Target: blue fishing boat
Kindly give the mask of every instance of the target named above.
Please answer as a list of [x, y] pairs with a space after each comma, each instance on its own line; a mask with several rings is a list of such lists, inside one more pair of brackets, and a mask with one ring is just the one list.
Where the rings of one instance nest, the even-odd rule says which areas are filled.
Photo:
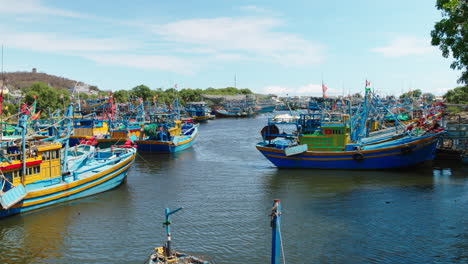
[[[310, 104], [309, 113], [300, 115], [297, 121], [286, 123], [270, 119], [268, 125], [262, 131], [263, 141], [257, 144], [257, 149], [278, 168], [304, 168], [360, 170], [398, 168], [410, 166], [434, 159], [436, 147], [440, 138], [445, 132], [438, 130], [430, 130], [416, 135], [408, 131], [397, 137], [392, 136], [369, 139], [369, 123], [368, 113], [364, 111], [352, 120], [348, 114], [325, 115], [323, 109], [318, 104]], [[280, 131], [277, 125], [289, 125], [289, 130]]]
[[266, 106], [258, 106], [256, 110], [254, 111], [257, 113], [269, 113], [273, 112], [276, 108], [276, 105], [268, 105]]
[[166, 232], [166, 237], [167, 239], [164, 246], [155, 248], [149, 259], [146, 263], [149, 264], [203, 264], [208, 264], [213, 263], [198, 257], [189, 254], [176, 251], [172, 249], [172, 244], [170, 226], [171, 225], [170, 216], [175, 213], [183, 209], [184, 208], [179, 208], [171, 212], [168, 207], [165, 210], [165, 221], [163, 222]]
[[215, 115], [218, 117], [233, 117], [237, 118], [248, 117], [252, 117], [256, 115], [255, 111], [251, 109], [253, 108], [245, 108], [247, 109], [236, 107], [232, 107], [234, 108], [224, 109], [216, 109], [215, 111]]
[[210, 111], [207, 107], [207, 104], [204, 102], [188, 102], [186, 106], [185, 110], [187, 114], [193, 121], [198, 122], [206, 122], [211, 118]]
[[182, 151], [192, 147], [193, 144], [198, 133], [199, 124], [189, 123], [184, 123], [181, 121], [175, 119], [174, 114], [158, 114], [154, 115], [150, 115], [150, 120], [149, 124], [144, 126], [143, 131], [140, 135], [140, 139], [133, 142], [138, 146], [138, 151], [149, 152], [154, 152], [173, 153]]
[[107, 191], [121, 184], [126, 177], [129, 169], [133, 163], [136, 155], [136, 148], [118, 148], [97, 150], [90, 146], [78, 146], [69, 149], [68, 139], [72, 124], [72, 107], [70, 106], [64, 119], [62, 120], [55, 136], [41, 140], [37, 140], [32, 137], [26, 137], [27, 129], [27, 115], [22, 115], [17, 129], [21, 134], [21, 140], [2, 140], [1, 144], [0, 167], [0, 218], [25, 212]]

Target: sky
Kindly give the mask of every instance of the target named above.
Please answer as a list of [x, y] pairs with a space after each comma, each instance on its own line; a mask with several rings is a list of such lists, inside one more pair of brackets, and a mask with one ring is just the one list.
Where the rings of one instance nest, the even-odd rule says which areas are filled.
[[450, 69], [451, 58], [443, 58], [439, 49], [430, 45], [430, 32], [441, 17], [440, 11], [435, 8], [435, 0], [357, 0], [353, 1], [335, 0], [322, 1], [312, 0], [267, 1], [227, 0], [170, 1], [156, 0], [88, 0], [72, 1], [50, 0], [0, 0], [0, 42], [4, 47], [3, 67], [6, 72], [37, 70], [46, 73], [84, 82], [104, 90], [130, 89], [143, 83], [153, 89], [181, 88], [221, 88], [231, 86], [250, 89], [256, 93], [273, 93], [279, 95], [322, 95], [322, 82], [328, 87], [327, 96], [363, 93], [366, 80], [370, 81], [372, 88], [382, 95], [396, 95], [417, 89], [439, 95], [456, 86], [460, 72]]

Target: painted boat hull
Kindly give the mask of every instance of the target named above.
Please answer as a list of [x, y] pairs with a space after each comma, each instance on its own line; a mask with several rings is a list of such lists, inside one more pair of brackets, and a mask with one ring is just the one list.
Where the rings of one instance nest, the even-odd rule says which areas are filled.
[[102, 149], [106, 148], [110, 148], [112, 146], [119, 146], [125, 144], [125, 142], [129, 139], [127, 138], [113, 138], [109, 139], [99, 139], [97, 140], [98, 144], [98, 147]]
[[201, 123], [206, 122], [208, 121], [210, 116], [208, 115], [204, 116], [192, 116], [192, 119], [193, 121]]
[[262, 106], [260, 110], [254, 111], [257, 113], [270, 113], [274, 111], [276, 107], [276, 105], [271, 105], [273, 106], [267, 106], [263, 107]]
[[55, 178], [58, 184], [49, 185], [48, 188], [41, 188], [37, 190], [28, 190], [27, 196], [19, 203], [7, 210], [0, 210], [0, 218], [22, 213], [61, 203], [93, 195], [110, 190], [120, 185], [125, 180], [128, 171], [134, 161], [137, 152], [133, 152], [131, 156], [127, 157], [116, 165], [108, 169], [91, 176], [72, 182], [65, 182], [59, 184], [61, 176]]
[[144, 140], [137, 140], [133, 142], [137, 145], [138, 151], [145, 152], [169, 153], [174, 153], [182, 151], [191, 148], [196, 138], [198, 132], [198, 128], [190, 135], [185, 138], [176, 145], [171, 141], [166, 141]]
[[[434, 159], [439, 136], [438, 134], [430, 137], [413, 141], [405, 144], [388, 147], [357, 151], [326, 152], [312, 151], [307, 151], [301, 154], [290, 156], [285, 156], [285, 150], [269, 147], [266, 143], [260, 142], [256, 147], [267, 159], [279, 168], [303, 168], [326, 169], [361, 170], [375, 170], [397, 168], [407, 167], [421, 163], [425, 161]], [[359, 156], [362, 155], [362, 160]]]

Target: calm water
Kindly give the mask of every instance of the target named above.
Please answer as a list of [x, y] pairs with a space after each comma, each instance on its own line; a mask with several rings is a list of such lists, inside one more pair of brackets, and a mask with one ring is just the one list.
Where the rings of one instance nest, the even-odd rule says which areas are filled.
[[163, 221], [164, 207], [185, 209], [174, 215], [172, 228], [174, 244], [177, 249], [199, 255], [212, 257], [217, 263], [269, 263], [271, 231], [268, 217], [274, 197], [281, 199], [283, 204], [283, 217], [282, 230], [286, 263], [468, 263], [468, 168], [436, 169], [425, 167], [402, 171], [363, 172], [307, 170], [277, 170], [253, 147], [260, 138], [260, 130], [266, 122], [266, 115], [252, 119], [220, 119], [201, 125], [198, 141], [191, 150], [174, 155], [141, 155], [129, 174], [127, 183], [114, 190], [102, 194], [18, 216], [11, 217], [0, 221], [0, 263], [143, 263], [154, 247], [161, 245], [164, 239]]

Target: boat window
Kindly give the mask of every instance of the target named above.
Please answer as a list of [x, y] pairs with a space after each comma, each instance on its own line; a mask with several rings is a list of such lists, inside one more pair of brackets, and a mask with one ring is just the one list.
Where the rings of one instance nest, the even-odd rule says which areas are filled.
[[42, 153], [42, 160], [46, 161], [50, 159], [50, 155], [49, 151], [46, 151]]

